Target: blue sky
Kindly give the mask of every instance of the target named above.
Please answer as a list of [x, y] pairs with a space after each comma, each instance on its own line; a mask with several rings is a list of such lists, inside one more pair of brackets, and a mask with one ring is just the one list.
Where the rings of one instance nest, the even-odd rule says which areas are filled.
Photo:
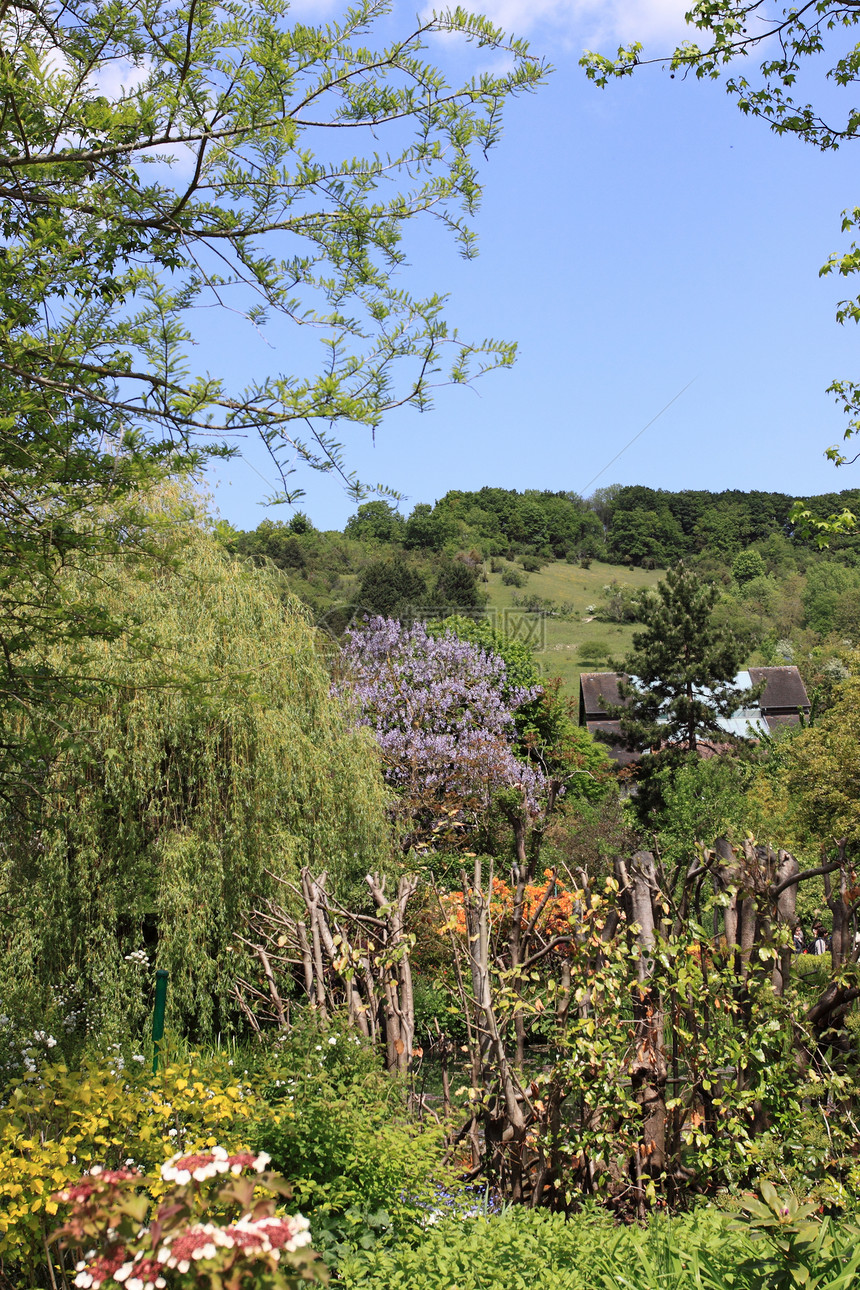
[[[577, 62], [584, 46], [612, 53], [619, 40], [642, 34], [648, 53], [661, 54], [683, 36], [683, 0], [613, 0], [598, 6], [583, 0], [498, 0], [489, 13], [523, 36], [556, 67], [545, 88], [510, 105], [504, 137], [484, 169], [485, 198], [476, 222], [481, 257], [465, 263], [439, 231], [417, 229], [410, 237], [403, 286], [449, 293], [448, 316], [468, 338], [503, 337], [520, 345], [515, 368], [486, 376], [472, 389], [441, 389], [429, 413], [406, 410], [390, 415], [372, 442], [366, 429], [344, 429], [349, 461], [363, 479], [392, 486], [404, 494], [403, 511], [455, 488], [503, 487], [587, 490], [617, 481], [669, 488], [760, 488], [805, 494], [857, 486], [860, 466], [836, 471], [822, 455], [841, 436], [841, 414], [825, 390], [832, 378], [859, 376], [857, 330], [836, 324], [835, 307], [853, 284], [817, 273], [831, 252], [845, 248], [840, 213], [860, 199], [850, 148], [824, 156], [741, 115], [719, 84], [673, 79], [655, 66], [602, 91], [587, 82]], [[266, 457], [251, 443], [245, 457], [212, 473], [216, 507], [236, 527], [253, 528], [265, 517], [289, 518], [289, 507], [268, 511], [260, 505], [274, 482]], [[341, 527], [355, 507], [334, 478], [305, 473], [303, 507], [319, 527]], [[291, 339], [272, 327], [267, 343], [233, 330], [222, 359], [230, 368], [267, 362], [284, 367]], [[692, 386], [606, 471], [611, 458], [692, 380]], [[404, 26], [415, 11], [403, 6]]]

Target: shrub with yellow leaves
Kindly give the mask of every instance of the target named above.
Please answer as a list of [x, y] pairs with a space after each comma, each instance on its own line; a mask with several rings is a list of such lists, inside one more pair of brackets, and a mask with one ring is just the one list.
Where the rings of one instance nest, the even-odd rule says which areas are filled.
[[[147, 1192], [157, 1201], [166, 1187], [160, 1172], [162, 1164], [180, 1148], [185, 1154], [221, 1144], [232, 1151], [245, 1150], [250, 1122], [264, 1110], [261, 1097], [254, 1084], [236, 1078], [225, 1062], [208, 1058], [192, 1059], [184, 1064], [167, 1064], [155, 1074], [147, 1070], [119, 1070], [114, 1060], [89, 1058], [75, 1071], [59, 1062], [13, 1083], [4, 1092], [0, 1109], [0, 1261], [18, 1265], [22, 1275], [35, 1285], [37, 1268], [47, 1262], [47, 1238], [63, 1217], [54, 1195], [78, 1181], [82, 1171], [97, 1166], [113, 1169], [132, 1166], [141, 1171]], [[290, 1113], [287, 1108], [264, 1108], [269, 1121]]]

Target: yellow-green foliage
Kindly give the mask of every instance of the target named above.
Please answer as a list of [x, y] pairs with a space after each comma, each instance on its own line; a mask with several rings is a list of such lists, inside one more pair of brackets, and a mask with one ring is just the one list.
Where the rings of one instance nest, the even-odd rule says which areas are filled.
[[[799, 816], [808, 829], [823, 838], [847, 837], [853, 844], [860, 840], [860, 679], [853, 675], [839, 686], [835, 704], [816, 724], [796, 739], [786, 760], [786, 790], [795, 801]], [[859, 659], [855, 656], [853, 663], [855, 668]]]
[[197, 521], [185, 519], [182, 565], [154, 572], [107, 563], [101, 572], [105, 598], [134, 625], [126, 639], [92, 644], [90, 672], [104, 680], [99, 700], [64, 709], [52, 760], [42, 771], [40, 811], [35, 821], [7, 813], [0, 832], [0, 991], [6, 1013], [30, 1017], [30, 1026], [60, 1025], [56, 1018], [82, 1008], [88, 1031], [103, 1038], [140, 1024], [149, 1003], [145, 984], [152, 978], [130, 954], [155, 946], [154, 962], [170, 972], [168, 1021], [198, 1040], [230, 1029], [235, 956], [227, 952], [247, 908], [306, 863], [328, 870], [336, 890], [386, 859], [385, 791], [367, 732], [349, 730], [329, 690], [329, 678], [305, 609], [283, 591], [274, 574], [232, 561]]
[[[852, 843], [860, 842], [860, 678], [855, 675], [839, 684], [833, 706], [809, 728], [792, 734], [774, 748], [758, 775], [750, 796], [752, 809], [751, 826], [761, 839], [775, 841], [812, 859], [819, 855], [820, 845], [844, 836]], [[857, 654], [850, 660], [853, 671], [857, 668], [860, 658]]]
[[[45, 1261], [45, 1241], [63, 1218], [51, 1194], [77, 1181], [93, 1163], [115, 1168], [131, 1160], [146, 1173], [146, 1188], [156, 1198], [168, 1187], [158, 1176], [161, 1164], [180, 1149], [186, 1153], [218, 1143], [232, 1152], [247, 1148], [251, 1121], [260, 1115], [261, 1099], [247, 1080], [232, 1079], [232, 1072], [204, 1062], [167, 1066], [154, 1076], [149, 1070], [117, 1071], [111, 1060], [90, 1060], [74, 1071], [59, 1063], [42, 1069], [37, 1077], [28, 1077], [5, 1090], [0, 1115], [0, 1259], [30, 1270]], [[267, 1107], [266, 1118], [275, 1121], [292, 1113], [287, 1106], [275, 1113]]]

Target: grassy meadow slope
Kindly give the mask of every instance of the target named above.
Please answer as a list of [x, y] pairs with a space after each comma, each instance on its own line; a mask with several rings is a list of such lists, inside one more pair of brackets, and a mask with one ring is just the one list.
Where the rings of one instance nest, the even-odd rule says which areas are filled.
[[607, 661], [594, 661], [583, 650], [583, 646], [605, 643], [613, 659], [621, 659], [631, 646], [635, 625], [599, 622], [587, 612], [589, 608], [600, 604], [602, 588], [614, 581], [638, 588], [652, 587], [664, 576], [662, 572], [612, 565], [596, 561], [587, 569], [562, 561], [547, 564], [540, 572], [527, 574], [525, 586], [521, 588], [504, 585], [501, 573], [489, 573], [489, 582], [483, 585], [490, 595], [490, 607], [496, 609], [511, 608], [527, 594], [571, 608], [572, 612], [564, 617], [547, 617], [545, 621], [546, 647], [537, 657], [547, 672], [561, 677], [569, 694], [577, 696], [579, 676], [582, 671], [597, 670], [609, 666]]

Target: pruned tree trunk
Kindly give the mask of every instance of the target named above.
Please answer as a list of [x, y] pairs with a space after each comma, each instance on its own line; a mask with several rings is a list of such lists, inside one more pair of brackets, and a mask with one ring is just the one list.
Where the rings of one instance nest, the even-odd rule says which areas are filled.
[[[776, 898], [776, 913], [778, 922], [789, 928], [792, 933], [797, 925], [797, 883], [788, 881], [798, 876], [800, 872], [799, 865], [795, 857], [785, 850], [779, 850], [775, 876], [776, 888], [780, 891]], [[774, 968], [772, 981], [774, 993], [781, 998], [785, 993], [790, 981], [793, 950], [793, 945], [780, 946], [779, 960]]]
[[385, 879], [375, 875], [367, 875], [366, 880], [384, 926], [383, 941], [383, 952], [380, 956], [379, 982], [382, 988], [386, 1021], [387, 1068], [405, 1074], [413, 1056], [415, 1026], [414, 1015], [414, 993], [408, 945], [405, 932], [405, 912], [409, 900], [417, 889], [418, 881], [415, 876], [403, 874], [399, 880], [396, 896], [389, 902], [385, 892]]
[[622, 870], [621, 877], [638, 946], [637, 981], [633, 991], [634, 1035], [634, 1054], [631, 1064], [631, 1077], [634, 1093], [642, 1114], [642, 1140], [637, 1163], [637, 1172], [661, 1173], [666, 1163], [666, 1085], [668, 1073], [664, 1042], [664, 1009], [659, 989], [653, 984], [654, 966], [653, 955], [656, 944], [654, 898], [659, 892], [654, 855], [640, 850]]
[[253, 1005], [282, 1029], [288, 1025], [284, 991], [294, 988], [297, 968], [310, 1006], [326, 1021], [341, 1007], [356, 1030], [376, 1044], [380, 1038], [380, 1025], [384, 1031], [387, 1070], [405, 1074], [414, 1052], [414, 993], [410, 960], [411, 938], [406, 931], [406, 910], [417, 887], [417, 877], [401, 874], [395, 895], [388, 899], [384, 877], [369, 874], [366, 880], [376, 908], [376, 916], [353, 913], [338, 906], [327, 891], [325, 871], [315, 876], [306, 868], [301, 871], [299, 884], [290, 888], [304, 905], [304, 917], [291, 916], [273, 900], [251, 914], [248, 927], [253, 936], [240, 938], [261, 964], [265, 990], [243, 980], [237, 983], [237, 993], [244, 1013], [254, 1015]]

